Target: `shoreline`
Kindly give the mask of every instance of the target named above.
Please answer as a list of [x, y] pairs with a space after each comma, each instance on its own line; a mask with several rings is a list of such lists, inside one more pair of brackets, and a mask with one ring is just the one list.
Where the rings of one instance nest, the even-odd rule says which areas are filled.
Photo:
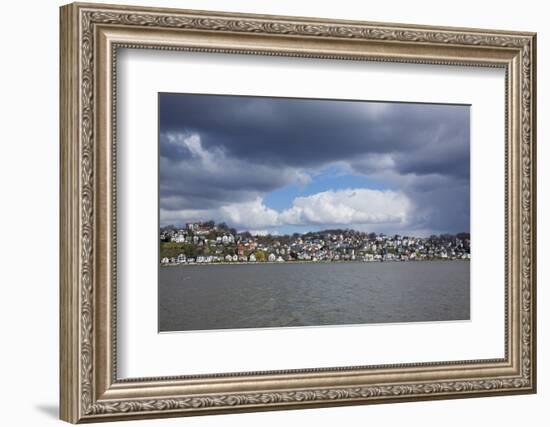
[[252, 265], [275, 264], [281, 265], [296, 264], [327, 264], [358, 263], [368, 264], [385, 263], [396, 263], [419, 262], [450, 262], [461, 261], [470, 262], [470, 259], [440, 259], [410, 260], [403, 260], [367, 261], [357, 260], [353, 261], [349, 260], [335, 261], [307, 261], [303, 260], [295, 261], [286, 261], [282, 262], [272, 261], [250, 262], [241, 262], [243, 261], [229, 262], [225, 261], [221, 262], [199, 263], [195, 262], [191, 263], [180, 263], [158, 264], [162, 268], [177, 267], [182, 266], [182, 267], [228, 265]]

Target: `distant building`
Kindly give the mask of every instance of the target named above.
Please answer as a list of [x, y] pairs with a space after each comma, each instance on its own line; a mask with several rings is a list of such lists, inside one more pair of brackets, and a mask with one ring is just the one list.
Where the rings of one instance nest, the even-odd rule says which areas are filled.
[[271, 253], [270, 253], [268, 257], [268, 261], [271, 262], [275, 262], [277, 258], [275, 254]]
[[178, 233], [174, 235], [173, 235], [171, 239], [173, 242], [178, 243], [184, 243], [186, 239], [186, 237], [184, 233]]
[[250, 262], [256, 262], [256, 258], [254, 254], [250, 254], [249, 259]]
[[240, 244], [237, 247], [237, 253], [238, 257], [244, 257], [245, 247], [244, 245]]

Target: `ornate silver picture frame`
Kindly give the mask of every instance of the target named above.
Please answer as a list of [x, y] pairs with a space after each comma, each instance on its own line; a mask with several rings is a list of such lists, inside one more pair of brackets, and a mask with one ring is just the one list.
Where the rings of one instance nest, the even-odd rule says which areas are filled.
[[[536, 146], [536, 35], [532, 33], [361, 22], [76, 3], [61, 7], [60, 118], [61, 153], [60, 256], [60, 419], [73, 423], [299, 408], [530, 393], [536, 392], [536, 173], [535, 166]], [[492, 67], [504, 70], [505, 128], [505, 174], [501, 177], [505, 187], [504, 271], [504, 347], [503, 358], [298, 369], [121, 379], [117, 374], [117, 250], [117, 218], [116, 75], [117, 52], [121, 49], [142, 49], [343, 60], [454, 66]]]

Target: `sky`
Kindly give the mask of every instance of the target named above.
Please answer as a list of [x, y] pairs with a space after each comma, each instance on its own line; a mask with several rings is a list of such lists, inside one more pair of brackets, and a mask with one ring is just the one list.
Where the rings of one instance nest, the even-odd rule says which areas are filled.
[[423, 236], [434, 234], [466, 232], [470, 231], [470, 107], [465, 105], [429, 104], [239, 96], [159, 93], [159, 192], [160, 226], [184, 225], [188, 222], [212, 220], [224, 222], [240, 231], [249, 231], [256, 234], [285, 234], [335, 228], [349, 228], [369, 232]]

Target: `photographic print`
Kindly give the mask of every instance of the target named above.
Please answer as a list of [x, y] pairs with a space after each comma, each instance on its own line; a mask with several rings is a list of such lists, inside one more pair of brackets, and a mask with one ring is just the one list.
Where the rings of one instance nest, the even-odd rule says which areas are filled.
[[59, 417], [72, 423], [160, 418], [537, 393], [536, 123], [537, 35], [533, 32], [371, 22], [206, 11], [73, 3], [61, 7], [59, 16], [60, 110]]
[[159, 93], [159, 332], [469, 320], [470, 316], [470, 105], [169, 93]]

